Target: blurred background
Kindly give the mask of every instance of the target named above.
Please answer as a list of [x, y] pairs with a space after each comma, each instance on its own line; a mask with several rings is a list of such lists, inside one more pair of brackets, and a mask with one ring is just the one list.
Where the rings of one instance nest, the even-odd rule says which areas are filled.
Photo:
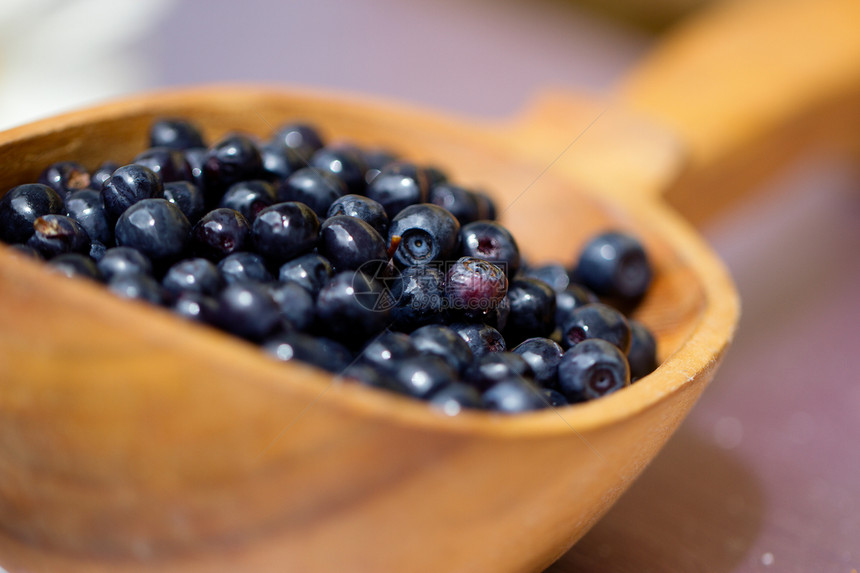
[[[744, 312], [736, 339], [719, 373], [683, 426], [634, 486], [590, 533], [549, 569], [554, 572], [780, 571], [856, 573], [860, 566], [860, 423], [860, 361], [857, 350], [860, 339], [860, 172], [855, 161], [841, 154], [820, 152], [789, 166], [742, 206], [706, 224], [701, 230], [730, 268], [740, 290]], [[286, 83], [383, 96], [460, 115], [503, 120], [523, 109], [538, 91], [549, 86], [605, 95], [682, 18], [705, 3], [701, 0], [623, 0], [579, 2], [555, 0], [319, 1], [225, 0], [4, 0], [0, 5], [0, 128], [139, 90], [222, 81]]]

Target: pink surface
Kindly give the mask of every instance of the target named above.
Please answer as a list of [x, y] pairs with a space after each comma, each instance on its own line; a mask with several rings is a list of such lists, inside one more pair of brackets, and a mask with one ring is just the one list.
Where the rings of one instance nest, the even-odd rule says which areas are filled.
[[[847, 162], [822, 157], [794, 169], [744, 209], [704, 230], [735, 276], [743, 300], [744, 314], [734, 345], [716, 379], [677, 436], [603, 521], [551, 569], [555, 571], [737, 571], [828, 571], [848, 573], [860, 568], [860, 454], [860, 356], [860, 178]], [[604, 91], [649, 47], [649, 37], [593, 18], [567, 4], [551, 2], [404, 2], [365, 0], [358, 2], [211, 2], [193, 0], [180, 3], [153, 39], [141, 48], [157, 63], [159, 86], [227, 80], [278, 81], [368, 92], [471, 115], [502, 116], [516, 112], [541, 86], [558, 85]], [[653, 522], [676, 524], [656, 531]]]

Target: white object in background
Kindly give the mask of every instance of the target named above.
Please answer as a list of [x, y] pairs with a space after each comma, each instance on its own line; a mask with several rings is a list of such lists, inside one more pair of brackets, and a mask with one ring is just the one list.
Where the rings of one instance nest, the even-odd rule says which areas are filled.
[[171, 4], [171, 0], [1, 0], [0, 5], [0, 130], [145, 87], [153, 80], [146, 59], [134, 50], [134, 44], [152, 32]]

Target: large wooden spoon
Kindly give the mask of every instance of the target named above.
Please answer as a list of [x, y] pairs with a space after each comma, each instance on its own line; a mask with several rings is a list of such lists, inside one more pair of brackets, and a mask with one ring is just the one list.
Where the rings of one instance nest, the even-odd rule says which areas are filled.
[[[735, 159], [753, 150], [774, 158], [773, 136], [797, 121], [809, 126], [807, 142], [827, 132], [843, 103], [860, 92], [860, 51], [850, 23], [860, 21], [856, 3], [832, 0], [811, 2], [740, 2], [706, 15], [670, 40], [620, 92], [633, 112], [587, 98], [549, 98], [514, 123], [492, 126], [353, 97], [258, 87], [214, 87], [143, 96], [39, 122], [0, 134], [0, 190], [35, 179], [46, 163], [74, 158], [92, 167], [106, 157], [128, 161], [145, 143], [146, 127], [157, 116], [188, 116], [205, 126], [210, 139], [235, 128], [265, 135], [278, 123], [301, 117], [319, 124], [327, 134], [399, 150], [406, 157], [443, 166], [458, 180], [490, 189], [529, 259], [572, 261], [582, 240], [599, 229], [618, 226], [643, 237], [657, 270], [656, 283], [636, 315], [657, 332], [661, 365], [655, 373], [621, 392], [589, 403], [516, 417], [469, 412], [449, 419], [419, 403], [338, 380], [311, 367], [273, 362], [255, 347], [205, 327], [183, 322], [159, 309], [114, 298], [96, 284], [58, 277], [0, 246], [0, 565], [11, 571], [525, 571], [545, 567], [574, 543], [612, 504], [662, 446], [698, 398], [729, 344], [738, 316], [737, 296], [727, 272], [695, 232], [658, 197], [664, 191], [680, 205], [721, 172], [726, 189], [735, 185]], [[687, 66], [696, 62], [721, 82], [726, 98], [706, 89], [684, 95]], [[788, 53], [775, 56], [778, 79], [754, 76], [769, 37]], [[811, 37], [810, 20], [828, 28], [810, 47], [783, 42], [782, 31], [796, 29]], [[728, 62], [717, 47], [745, 39], [749, 58]], [[799, 53], [815, 60], [815, 65], [784, 65]], [[753, 28], [762, 34], [761, 41], [739, 34]], [[701, 105], [680, 106], [688, 97], [701, 99]]]

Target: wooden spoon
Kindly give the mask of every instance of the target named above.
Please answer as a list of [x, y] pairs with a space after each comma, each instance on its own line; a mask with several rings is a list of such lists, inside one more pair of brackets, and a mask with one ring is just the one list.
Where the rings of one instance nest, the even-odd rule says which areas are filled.
[[[725, 269], [694, 231], [657, 197], [666, 191], [680, 203], [694, 188], [685, 181], [707, 181], [726, 160], [762, 144], [794, 120], [824, 118], [810, 133], [820, 137], [846, 96], [860, 94], [860, 52], [849, 23], [858, 21], [856, 4], [831, 0], [815, 2], [741, 2], [704, 15], [666, 43], [620, 93], [637, 114], [584, 98], [547, 98], [520, 120], [495, 127], [361, 98], [260, 87], [214, 87], [147, 95], [39, 122], [0, 134], [0, 190], [35, 179], [45, 164], [75, 158], [91, 168], [105, 158], [127, 161], [144, 146], [147, 126], [158, 116], [186, 116], [204, 125], [210, 139], [236, 128], [263, 135], [282, 122], [300, 117], [320, 125], [327, 135], [398, 149], [406, 158], [443, 165], [456, 180], [490, 189], [529, 260], [572, 261], [586, 236], [610, 226], [629, 230], [644, 239], [657, 270], [655, 285], [636, 315], [657, 332], [661, 367], [641, 382], [596, 402], [517, 416], [465, 413], [450, 419], [417, 402], [341, 381], [306, 365], [276, 363], [251, 345], [208, 328], [184, 322], [159, 309], [109, 296], [100, 285], [53, 276], [42, 266], [0, 249], [0, 564], [11, 571], [522, 571], [543, 568], [569, 548], [612, 504], [663, 445], [698, 398], [729, 344], [738, 316], [737, 296]], [[808, 98], [774, 81], [736, 83], [735, 68], [757, 60], [727, 61], [708, 70], [745, 98], [739, 101], [696, 91], [714, 122], [683, 113], [673, 101], [691, 62], [707, 63], [717, 44], [736, 38], [734, 30], [760, 29], [763, 42], [814, 17], [829, 21], [827, 33], [811, 48], [781, 42], [790, 54], [821, 54], [820, 66], [784, 68], [785, 79], [816, 78]], [[785, 96], [784, 112], [747, 124], [747, 112], [770, 110], [766, 95]], [[766, 46], [757, 40], [744, 48], [757, 55]], [[734, 171], [725, 171], [725, 186], [734, 185]]]

